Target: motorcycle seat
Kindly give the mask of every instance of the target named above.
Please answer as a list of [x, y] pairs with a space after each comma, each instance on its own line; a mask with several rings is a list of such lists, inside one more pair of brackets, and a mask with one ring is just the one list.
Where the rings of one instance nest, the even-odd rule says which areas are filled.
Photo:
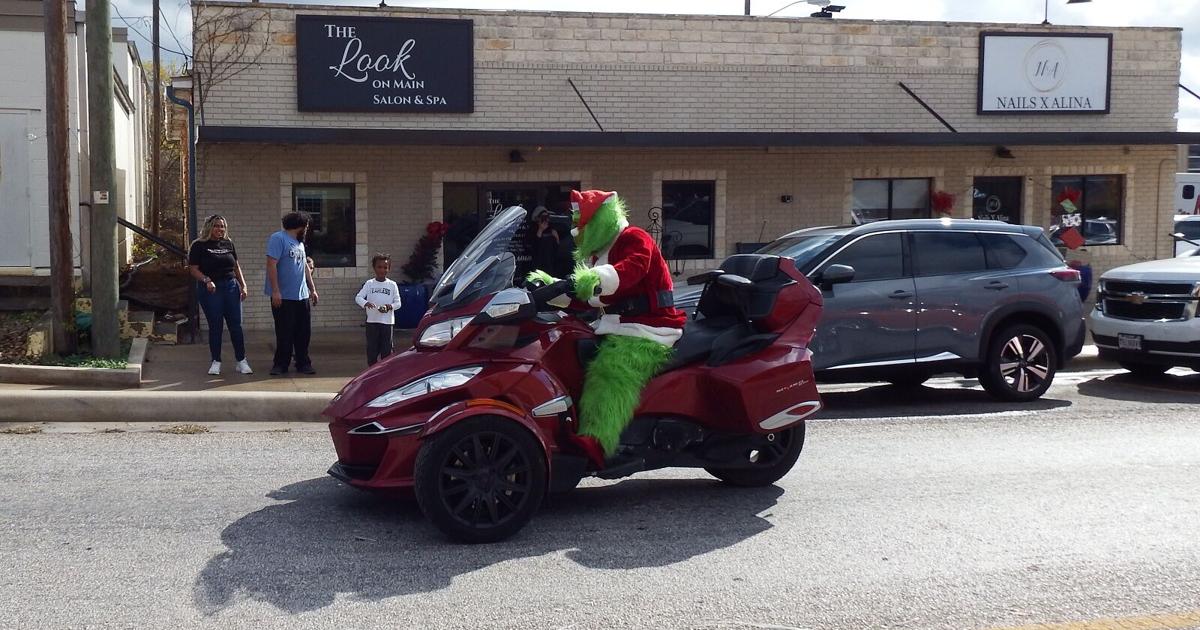
[[688, 322], [685, 327], [681, 338], [676, 342], [672, 357], [659, 373], [664, 373], [706, 360], [723, 336], [727, 339], [731, 331], [738, 331], [731, 334], [739, 335], [744, 325], [735, 317], [701, 318]]

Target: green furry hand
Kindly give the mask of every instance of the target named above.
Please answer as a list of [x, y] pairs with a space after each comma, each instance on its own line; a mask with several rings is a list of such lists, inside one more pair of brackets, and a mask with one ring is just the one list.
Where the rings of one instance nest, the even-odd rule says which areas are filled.
[[578, 299], [586, 302], [597, 295], [597, 289], [600, 287], [601, 281], [599, 274], [593, 269], [578, 265], [572, 277], [575, 288], [575, 294]]
[[547, 286], [558, 281], [558, 279], [541, 270], [535, 270], [528, 274], [525, 279], [526, 283], [531, 284], [539, 284], [543, 286]]

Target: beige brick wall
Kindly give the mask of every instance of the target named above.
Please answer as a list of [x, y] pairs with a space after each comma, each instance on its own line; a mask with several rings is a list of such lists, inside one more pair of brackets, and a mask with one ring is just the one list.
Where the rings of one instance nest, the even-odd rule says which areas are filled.
[[[1100, 28], [944, 23], [883, 22], [751, 17], [657, 16], [587, 13], [492, 12], [401, 8], [373, 9], [304, 5], [304, 14], [461, 18], [475, 21], [475, 112], [471, 114], [403, 114], [299, 113], [295, 103], [295, 7], [283, 4], [197, 4], [198, 22], [218, 11], [266, 12], [271, 20], [259, 22], [247, 46], [250, 51], [266, 50], [259, 62], [213, 88], [203, 107], [203, 125], [501, 130], [596, 130], [595, 125], [566, 80], [572, 78], [608, 131], [944, 131], [943, 127], [898, 87], [904, 81], [960, 131], [1175, 131], [1181, 31], [1173, 28]], [[976, 116], [979, 31], [1113, 32], [1112, 114], [1100, 116]]]
[[[584, 186], [618, 190], [628, 204], [634, 223], [645, 225], [647, 212], [662, 195], [655, 182], [689, 174], [713, 175], [725, 204], [716, 231], [724, 236], [724, 256], [739, 242], [769, 240], [799, 227], [846, 223], [849, 217], [851, 182], [854, 177], [918, 176], [935, 178], [935, 187], [958, 195], [958, 216], [970, 216], [968, 190], [975, 175], [1013, 175], [1025, 177], [1025, 222], [1045, 226], [1050, 206], [1050, 178], [1057, 174], [1119, 173], [1127, 175], [1123, 245], [1093, 246], [1086, 255], [1100, 271], [1126, 263], [1169, 255], [1168, 217], [1157, 208], [1167, 208], [1172, 194], [1177, 147], [1010, 147], [1016, 160], [997, 159], [990, 148], [696, 149], [589, 150], [550, 147], [527, 154], [525, 164], [507, 164], [506, 150], [493, 148], [236, 145], [201, 145], [199, 215], [220, 212], [228, 216], [252, 295], [245, 305], [246, 325], [252, 329], [271, 329], [269, 302], [262, 293], [266, 237], [277, 229], [286, 191], [281, 183], [285, 173], [323, 173], [332, 182], [335, 174], [370, 188], [370, 227], [358, 244], [363, 252], [385, 251], [403, 263], [428, 220], [439, 218], [441, 182], [579, 179]], [[317, 281], [323, 301], [314, 312], [315, 327], [352, 326], [363, 319], [352, 298], [369, 273], [364, 268], [322, 272]], [[781, 203], [780, 195], [793, 195], [792, 204]], [[709, 263], [693, 262], [687, 268], [703, 267]]]

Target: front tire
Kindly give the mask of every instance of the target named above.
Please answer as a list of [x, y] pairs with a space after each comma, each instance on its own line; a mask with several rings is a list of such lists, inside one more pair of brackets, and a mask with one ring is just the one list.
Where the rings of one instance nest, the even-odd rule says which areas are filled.
[[529, 521], [540, 505], [546, 490], [547, 471], [542, 447], [528, 430], [509, 419], [487, 416], [464, 421], [433, 437], [420, 448], [415, 465], [415, 495], [423, 513], [440, 530], [451, 538], [468, 543], [484, 543], [500, 541], [513, 535]]
[[1126, 361], [1119, 361], [1118, 364], [1124, 369], [1131, 373], [1132, 376], [1143, 379], [1154, 379], [1162, 377], [1170, 368], [1170, 366]]
[[793, 467], [801, 453], [805, 438], [805, 425], [802, 423], [794, 427], [777, 432], [773, 441], [764, 441], [761, 448], [750, 451], [746, 455], [751, 462], [750, 467], [727, 468], [715, 467], [705, 467], [708, 473], [728, 484], [741, 487], [761, 487], [771, 485], [786, 475]]
[[1025, 324], [1018, 324], [1004, 328], [992, 337], [980, 374], [979, 380], [986, 391], [994, 397], [1005, 401], [1026, 402], [1038, 399], [1049, 389], [1057, 370], [1057, 351], [1049, 335], [1040, 328]]

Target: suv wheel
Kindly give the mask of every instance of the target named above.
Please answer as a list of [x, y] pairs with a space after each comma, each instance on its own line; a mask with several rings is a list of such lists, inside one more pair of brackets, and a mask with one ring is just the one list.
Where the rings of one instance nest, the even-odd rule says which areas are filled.
[[992, 337], [979, 378], [980, 383], [989, 394], [999, 399], [1009, 401], [1032, 401], [1043, 395], [1051, 385], [1057, 368], [1056, 350], [1049, 336], [1041, 329], [1033, 325], [1019, 324], [1006, 327]]

